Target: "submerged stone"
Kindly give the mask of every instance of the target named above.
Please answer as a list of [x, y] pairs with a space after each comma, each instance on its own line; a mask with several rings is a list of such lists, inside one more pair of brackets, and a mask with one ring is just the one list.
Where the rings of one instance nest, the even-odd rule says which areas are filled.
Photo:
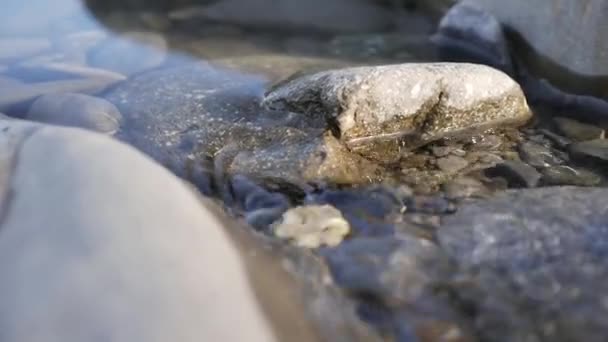
[[608, 271], [604, 264], [608, 252], [608, 211], [606, 205], [607, 190], [570, 187], [554, 187], [528, 190], [511, 190], [486, 200], [477, 201], [461, 206], [456, 214], [445, 217], [438, 233], [438, 239], [441, 247], [459, 267], [461, 280], [453, 285], [456, 295], [473, 313], [475, 327], [483, 341], [603, 341], [608, 331], [605, 317], [608, 312], [605, 300], [608, 289]]

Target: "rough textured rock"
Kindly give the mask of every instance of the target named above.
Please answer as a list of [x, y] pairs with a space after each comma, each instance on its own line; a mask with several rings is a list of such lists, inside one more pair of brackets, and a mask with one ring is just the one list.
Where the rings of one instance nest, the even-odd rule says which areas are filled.
[[341, 139], [353, 150], [369, 157], [387, 162], [398, 160], [402, 156], [401, 152], [441, 138], [479, 131], [494, 127], [517, 126], [526, 122], [532, 116], [524, 96], [518, 84], [501, 72], [486, 66], [454, 63], [436, 63], [432, 64], [410, 64], [353, 68], [323, 72], [288, 81], [268, 93], [264, 100], [264, 105], [270, 108], [289, 110], [313, 118], [321, 117], [336, 125]]
[[[2, 121], [3, 189], [10, 190], [10, 196], [3, 197], [0, 243], [0, 269], [4, 277], [0, 287], [0, 338], [4, 341], [76, 341], [102, 339], [117, 341], [163, 341], [177, 339], [184, 341], [217, 340], [280, 340], [256, 298], [259, 293], [248, 276], [241, 253], [253, 253], [252, 249], [240, 249], [216, 214], [199, 200], [187, 185], [133, 149], [104, 137], [81, 130], [34, 125], [20, 121]], [[301, 326], [302, 317], [298, 314], [294, 322], [282, 321], [303, 333], [303, 340], [316, 339], [308, 334], [308, 327]], [[233, 329], [234, 318], [239, 320], [239, 329]], [[53, 163], [47, 163], [49, 154], [53, 156]]]
[[608, 225], [608, 208], [605, 199], [608, 194], [605, 189], [555, 187], [530, 190], [509, 191], [487, 200], [476, 201], [460, 207], [455, 215], [446, 217], [438, 233], [438, 239], [441, 246], [459, 266], [462, 280], [454, 287], [461, 300], [476, 313], [474, 326], [484, 340], [499, 341], [603, 341], [608, 330], [603, 318], [607, 310], [605, 302], [608, 273], [603, 262], [607, 251]]
[[88, 95], [72, 93], [56, 94], [44, 95], [36, 99], [31, 106], [24, 118], [28, 120], [58, 125], [83, 128], [109, 134], [113, 134], [119, 129], [122, 118], [121, 114], [115, 106], [106, 100]]

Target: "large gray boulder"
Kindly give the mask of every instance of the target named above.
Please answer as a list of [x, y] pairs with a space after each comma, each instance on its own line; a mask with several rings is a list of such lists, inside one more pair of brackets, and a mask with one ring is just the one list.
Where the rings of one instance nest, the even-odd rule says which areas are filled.
[[608, 34], [608, 24], [605, 19], [608, 14], [608, 1], [602, 0], [576, 1], [544, 0], [533, 0], [529, 1], [517, 0], [508, 1], [498, 0], [465, 0], [465, 2], [475, 5], [492, 13], [506, 26], [518, 35], [516, 47], [519, 53], [529, 67], [540, 76], [548, 78], [555, 84], [569, 91], [587, 93], [606, 96], [606, 76], [608, 76], [608, 61], [605, 57], [608, 52], [608, 42], [605, 38]]
[[[235, 225], [219, 219], [208, 202], [202, 202], [186, 184], [132, 148], [104, 136], [76, 129], [36, 125], [17, 120], [0, 121], [0, 204], [0, 304], [0, 340], [7, 342], [146, 341], [282, 341], [281, 327], [305, 341], [317, 340], [304, 318], [292, 285], [271, 258], [257, 259], [255, 245], [231, 228]], [[279, 325], [272, 325], [268, 317], [283, 317]], [[280, 311], [269, 310], [267, 304], [278, 306]], [[247, 254], [247, 269], [240, 253]], [[262, 280], [262, 288], [254, 280]]]

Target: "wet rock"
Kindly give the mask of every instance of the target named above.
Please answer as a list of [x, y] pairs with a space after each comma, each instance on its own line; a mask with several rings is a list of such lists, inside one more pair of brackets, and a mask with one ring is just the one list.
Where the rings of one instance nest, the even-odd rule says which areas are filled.
[[[2, 121], [2, 172], [3, 191], [10, 189], [10, 197], [3, 196], [0, 248], [0, 271], [4, 276], [0, 288], [0, 299], [5, 305], [0, 308], [0, 338], [4, 341], [29, 341], [70, 342], [96, 339], [101, 335], [114, 341], [159, 341], [177, 339], [181, 341], [258, 339], [263, 340], [283, 339], [266, 314], [271, 307], [261, 308], [258, 299], [259, 279], [252, 276], [247, 269], [264, 270], [262, 278], [287, 291], [280, 301], [291, 301], [298, 292], [297, 285], [286, 278], [279, 265], [271, 266], [274, 259], [267, 255], [263, 261], [252, 256], [266, 253], [263, 248], [238, 233], [239, 226], [234, 222], [219, 217], [209, 201], [200, 199], [186, 184], [130, 147], [103, 136], [80, 130], [38, 125], [16, 121]], [[303, 341], [316, 340], [302, 310], [305, 301], [278, 306], [284, 317], [277, 326], [291, 332], [295, 328]], [[230, 328], [234, 318], [244, 323], [238, 330]], [[275, 298], [276, 292], [266, 298]], [[294, 316], [284, 316], [290, 311]]]
[[518, 85], [505, 74], [485, 66], [468, 64], [437, 63], [433, 64], [410, 64], [354, 68], [323, 72], [289, 81], [269, 92], [264, 100], [264, 105], [270, 108], [284, 109], [312, 117], [322, 117], [337, 126], [341, 138], [353, 151], [383, 162], [392, 162], [401, 158], [403, 150], [410, 149], [444, 137], [464, 135], [494, 127], [519, 126], [532, 116], [522, 92]]
[[501, 177], [507, 180], [510, 186], [515, 187], [536, 187], [541, 179], [541, 174], [533, 167], [520, 161], [512, 160], [507, 160], [502, 163], [497, 165], [494, 167], [486, 170], [486, 175], [493, 177]]
[[462, 147], [461, 145], [451, 144], [450, 145], [444, 146], [432, 146], [431, 149], [432, 153], [437, 157], [445, 157], [454, 152]]
[[0, 62], [13, 62], [16, 60], [33, 56], [51, 48], [51, 43], [48, 39], [38, 38], [0, 38]]
[[576, 143], [569, 145], [569, 149], [570, 154], [576, 157], [584, 159], [589, 159], [597, 161], [604, 162], [608, 161], [608, 140], [604, 139], [597, 139], [594, 140]]
[[341, 243], [345, 236], [349, 234], [350, 230], [349, 224], [343, 217], [339, 210], [329, 205], [319, 206], [310, 205], [308, 206], [301, 206], [290, 209], [284, 213], [281, 220], [275, 224], [273, 230], [275, 235], [280, 238], [292, 240], [295, 245], [308, 248], [317, 248], [324, 245], [333, 247]]
[[109, 70], [128, 75], [132, 75], [148, 69], [156, 68], [165, 61], [167, 50], [167, 43], [165, 39], [162, 35], [149, 32], [130, 32], [123, 35], [119, 38], [114, 37], [110, 37], [89, 51], [87, 55], [87, 60], [89, 65], [95, 67]]
[[110, 82], [117, 82], [125, 80], [127, 77], [121, 74], [103, 69], [95, 68], [77, 64], [51, 60], [37, 59], [35, 60], [28, 60], [13, 66], [9, 70], [6, 74], [14, 76], [29, 83], [50, 82], [59, 80], [74, 79], [91, 79], [106, 80]]
[[122, 118], [121, 114], [115, 106], [106, 100], [88, 95], [72, 93], [66, 93], [64, 94], [50, 94], [41, 96], [34, 101], [24, 118], [28, 120], [64, 126], [78, 127], [108, 134], [113, 134], [119, 129]]
[[[275, 28], [298, 30], [306, 29], [332, 33], [339, 32], [366, 32], [382, 30], [388, 28], [394, 24], [394, 18], [390, 10], [370, 1], [362, 0], [336, 0], [326, 1], [316, 0], [304, 2], [293, 0], [276, 1], [272, 0], [223, 0], [208, 6], [188, 8], [188, 18], [198, 17], [205, 20], [211, 20], [250, 27], [271, 29]], [[182, 13], [171, 13], [170, 18], [184, 18], [183, 10]]]
[[593, 125], [583, 123], [567, 118], [560, 117], [553, 120], [559, 131], [565, 136], [575, 141], [584, 141], [598, 139], [603, 139], [605, 134], [604, 129]]
[[539, 168], [545, 168], [562, 164], [565, 162], [562, 159], [556, 156], [551, 149], [537, 143], [529, 141], [527, 141], [519, 145], [519, 154], [522, 160], [528, 164], [534, 167]]
[[292, 120], [290, 113], [265, 111], [259, 104], [267, 82], [264, 78], [214, 67], [204, 63], [195, 63], [182, 66], [148, 72], [135, 77], [115, 88], [107, 94], [106, 98], [117, 106], [125, 118], [124, 133], [121, 137], [153, 157], [181, 176], [186, 177], [191, 168], [210, 158], [214, 159], [218, 171], [246, 175], [257, 180], [282, 178], [287, 181], [297, 184], [308, 181], [327, 181], [341, 183], [367, 183], [382, 175], [380, 167], [351, 152], [328, 133], [324, 133], [324, 120], [316, 123], [312, 120]]
[[437, 166], [440, 170], [447, 173], [457, 173], [465, 168], [469, 165], [469, 162], [465, 159], [461, 157], [455, 156], [448, 156], [436, 160]]
[[100, 92], [117, 83], [116, 80], [100, 78], [102, 79], [74, 79], [51, 81], [46, 82], [28, 83], [13, 82], [12, 86], [6, 87], [6, 82], [0, 82], [0, 109], [9, 113], [11, 108], [22, 106], [42, 95], [49, 94], [66, 93], [75, 92], [89, 94], [95, 94]]
[[442, 189], [446, 195], [446, 197], [450, 199], [454, 199], [474, 197], [482, 197], [488, 195], [490, 191], [482, 182], [474, 178], [470, 177], [459, 177], [443, 185]]
[[542, 129], [538, 131], [545, 136], [556, 145], [561, 148], [566, 148], [570, 145], [571, 141], [567, 138], [546, 129]]
[[[262, 231], [268, 231], [271, 224], [279, 220], [284, 213], [290, 206], [288, 199], [283, 194], [270, 192], [242, 175], [236, 175], [231, 181], [231, 190], [234, 196], [235, 203], [243, 210], [245, 219], [248, 223], [256, 229]], [[227, 205], [231, 205], [230, 201], [226, 199], [225, 194], [219, 194]]]
[[[433, 60], [437, 60], [437, 55], [434, 47], [428, 37], [427, 33], [419, 32], [418, 34], [413, 30], [408, 30], [406, 35], [401, 30], [397, 33], [356, 34], [342, 35], [333, 38], [329, 43], [327, 49], [330, 54], [344, 59], [369, 61], [372, 60], [380, 60], [390, 58], [394, 58], [403, 62], [408, 61]], [[426, 23], [421, 23], [420, 26], [424, 27]], [[423, 27], [422, 31], [426, 31]]]
[[434, 43], [438, 46], [440, 55], [445, 59], [452, 61], [461, 61], [481, 63], [492, 66], [509, 74], [513, 74], [514, 68], [509, 47], [500, 22], [490, 14], [465, 2], [460, 2], [449, 10], [441, 20], [437, 32], [432, 38]]
[[460, 268], [460, 281], [454, 285], [455, 294], [474, 312], [474, 325], [481, 339], [492, 341], [604, 341], [608, 329], [603, 318], [608, 310], [604, 303], [608, 273], [604, 265], [608, 235], [606, 203], [607, 190], [570, 187], [553, 187], [540, 189], [507, 191], [488, 200], [477, 201], [460, 207], [455, 215], [445, 217], [438, 233], [439, 244]]
[[542, 183], [549, 185], [562, 185], [585, 186], [594, 186], [601, 183], [602, 179], [598, 174], [581, 168], [578, 168], [562, 165], [547, 168], [542, 171]]

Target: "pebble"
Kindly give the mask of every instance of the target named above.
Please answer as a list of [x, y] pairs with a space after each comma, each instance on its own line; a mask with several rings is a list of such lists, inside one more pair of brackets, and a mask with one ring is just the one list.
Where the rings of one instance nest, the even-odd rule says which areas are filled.
[[454, 199], [474, 197], [482, 197], [490, 194], [490, 190], [479, 180], [471, 177], [458, 177], [447, 183], [442, 186], [442, 189], [448, 199]]
[[150, 32], [129, 32], [117, 37], [110, 37], [101, 42], [92, 49], [88, 51], [87, 58], [88, 64], [93, 67], [104, 69], [127, 75], [131, 75], [160, 66], [166, 60], [168, 43], [162, 35]]
[[[500, 71], [481, 65], [450, 63], [413, 64], [350, 68], [323, 72], [298, 78], [284, 83], [269, 92], [264, 99], [264, 105], [270, 108], [290, 111], [311, 117], [322, 115], [329, 121], [335, 121], [340, 132], [340, 138], [352, 150], [369, 158], [383, 162], [396, 162], [402, 157], [403, 150], [414, 148], [444, 137], [455, 136], [465, 131], [469, 134], [494, 127], [519, 126], [527, 122], [531, 115], [522, 91], [518, 84]], [[432, 116], [427, 116], [431, 107], [434, 111]]]
[[554, 122], [560, 132], [565, 136], [571, 139], [576, 142], [581, 141], [585, 141], [597, 139], [603, 139], [605, 134], [604, 129], [593, 125], [582, 123], [578, 121], [571, 119], [562, 117], [558, 117], [553, 119]]
[[0, 38], [0, 62], [13, 62], [17, 60], [33, 56], [51, 48], [51, 43], [48, 39], [40, 38]]
[[106, 89], [112, 85], [116, 84], [116, 80], [100, 79], [76, 79], [72, 80], [64, 80], [23, 84], [19, 86], [13, 86], [8, 89], [0, 82], [0, 111], [5, 111], [10, 113], [10, 109], [16, 106], [29, 102], [42, 95], [54, 93], [65, 93], [74, 92], [90, 94], [98, 93]]
[[602, 178], [597, 174], [588, 170], [561, 165], [547, 168], [541, 171], [543, 176], [542, 180], [543, 184], [550, 185], [562, 185], [585, 186], [596, 186], [602, 182]]
[[[245, 219], [251, 226], [260, 231], [268, 231], [271, 224], [279, 220], [284, 213], [290, 206], [289, 200], [283, 195], [279, 193], [273, 193], [268, 191], [251, 180], [241, 175], [236, 175], [230, 181], [231, 191], [234, 197], [235, 204], [241, 208], [245, 213]], [[226, 205], [232, 205], [229, 199], [227, 201], [224, 193], [219, 196], [223, 198]]]
[[469, 164], [467, 160], [461, 157], [455, 156], [449, 156], [438, 159], [436, 162], [439, 169], [444, 172], [452, 174], [457, 173], [462, 170], [466, 168]]
[[350, 230], [350, 225], [344, 218], [339, 210], [331, 206], [327, 205], [318, 206], [314, 205], [301, 206], [290, 209], [284, 213], [281, 220], [275, 224], [273, 231], [277, 237], [291, 240], [297, 246], [308, 248], [317, 248], [324, 245], [332, 247], [341, 243], [345, 236], [349, 234]]
[[519, 155], [522, 160], [528, 164], [534, 167], [539, 168], [545, 168], [558, 165], [565, 163], [561, 158], [555, 156], [551, 149], [539, 144], [534, 142], [527, 141], [519, 145]]
[[64, 93], [60, 94], [49, 94], [38, 97], [32, 104], [24, 118], [28, 120], [44, 123], [65, 126], [78, 127], [112, 135], [119, 129], [122, 121], [122, 116], [117, 108], [111, 103], [103, 99], [83, 94], [69, 93]]
[[73, 63], [39, 60], [28, 60], [13, 66], [8, 74], [15, 76], [30, 83], [43, 82], [49, 82], [58, 80], [86, 78], [87, 79], [96, 79], [117, 82], [125, 80], [127, 77], [119, 73], [103, 69], [90, 67]]
[[520, 161], [514, 160], [507, 160], [502, 163], [497, 165], [492, 168], [486, 170], [486, 175], [490, 177], [501, 177], [507, 180], [507, 181], [511, 187], [535, 187], [538, 185], [542, 175], [533, 167]]
[[608, 162], [608, 140], [604, 139], [596, 139], [596, 140], [574, 143], [570, 145], [568, 149], [570, 154], [574, 157], [587, 158], [603, 162]]

